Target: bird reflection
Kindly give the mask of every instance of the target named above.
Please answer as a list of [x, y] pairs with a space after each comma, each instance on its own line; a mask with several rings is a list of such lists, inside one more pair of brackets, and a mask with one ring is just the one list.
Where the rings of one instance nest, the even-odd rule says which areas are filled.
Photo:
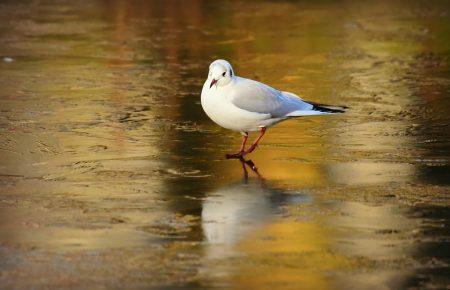
[[[225, 186], [216, 189], [208, 194], [202, 205], [202, 226], [205, 239], [210, 245], [208, 248], [207, 256], [214, 257], [222, 257], [230, 254], [234, 245], [250, 233], [277, 218], [281, 216], [282, 212], [281, 206], [288, 203], [306, 202], [309, 198], [305, 195], [297, 192], [291, 192], [278, 188], [271, 187], [262, 176], [254, 163], [250, 160], [238, 159], [243, 172], [243, 181], [235, 182]], [[255, 174], [255, 178], [249, 178], [249, 170]]]
[[246, 160], [242, 157], [241, 157], [238, 159], [241, 164], [243, 171], [243, 178], [246, 183], [248, 180], [248, 172], [247, 167], [249, 167], [253, 173], [255, 173], [261, 183], [265, 186], [264, 181], [265, 181], [264, 177], [260, 174], [256, 166], [252, 160]]

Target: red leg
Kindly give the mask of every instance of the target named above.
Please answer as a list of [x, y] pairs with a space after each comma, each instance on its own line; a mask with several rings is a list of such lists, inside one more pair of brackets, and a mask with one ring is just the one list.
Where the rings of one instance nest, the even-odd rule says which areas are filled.
[[245, 146], [248, 139], [248, 133], [245, 133], [245, 135], [243, 135], [243, 138], [242, 143], [240, 149], [240, 151], [238, 152], [243, 153], [245, 150]]
[[258, 144], [258, 143], [264, 135], [266, 130], [266, 128], [265, 127], [261, 127], [260, 134], [258, 137], [252, 144], [246, 152], [245, 150], [245, 154], [248, 154], [254, 151], [256, 148]]
[[243, 138], [241, 146], [239, 152], [234, 154], [226, 154], [226, 157], [227, 159], [236, 158], [240, 159], [241, 158], [245, 155], [245, 149], [246, 143], [248, 139], [248, 134], [246, 131], [245, 134], [244, 133]]

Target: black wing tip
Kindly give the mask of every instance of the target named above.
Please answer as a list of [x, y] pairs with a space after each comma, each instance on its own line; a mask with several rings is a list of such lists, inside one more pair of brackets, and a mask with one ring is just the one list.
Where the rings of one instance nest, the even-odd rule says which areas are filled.
[[330, 107], [324, 106], [318, 106], [314, 105], [313, 108], [313, 110], [327, 113], [345, 113], [345, 110], [349, 107], [340, 107], [334, 106]]
[[346, 106], [335, 106], [322, 104], [316, 103], [311, 103], [313, 106], [313, 110], [328, 113], [345, 113], [346, 109], [348, 109], [348, 107]]

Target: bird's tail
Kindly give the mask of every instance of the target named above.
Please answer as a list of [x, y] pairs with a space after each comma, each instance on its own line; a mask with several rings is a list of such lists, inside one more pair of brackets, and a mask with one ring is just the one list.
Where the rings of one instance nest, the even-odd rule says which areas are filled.
[[338, 106], [322, 104], [308, 101], [302, 99], [296, 95], [288, 92], [282, 92], [284, 97], [289, 101], [294, 104], [294, 110], [284, 116], [288, 118], [293, 117], [308, 116], [329, 114], [344, 113], [348, 107], [344, 106]]

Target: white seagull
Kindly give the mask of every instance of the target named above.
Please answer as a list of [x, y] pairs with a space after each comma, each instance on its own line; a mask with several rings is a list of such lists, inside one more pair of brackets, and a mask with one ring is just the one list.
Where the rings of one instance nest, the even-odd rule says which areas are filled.
[[[201, 94], [201, 103], [204, 110], [208, 117], [221, 126], [228, 129], [240, 132], [243, 136], [242, 144], [238, 153], [225, 155], [228, 158], [242, 158], [254, 150], [265, 133], [266, 129], [284, 120], [296, 117], [304, 116], [343, 113], [346, 107], [334, 106], [320, 104], [303, 100], [295, 94], [278, 90], [260, 82], [249, 79], [236, 76], [230, 63], [226, 60], [218, 59], [210, 64], [208, 77], [203, 86]], [[248, 132], [258, 131], [261, 133], [247, 150], [245, 148], [248, 137]]]

